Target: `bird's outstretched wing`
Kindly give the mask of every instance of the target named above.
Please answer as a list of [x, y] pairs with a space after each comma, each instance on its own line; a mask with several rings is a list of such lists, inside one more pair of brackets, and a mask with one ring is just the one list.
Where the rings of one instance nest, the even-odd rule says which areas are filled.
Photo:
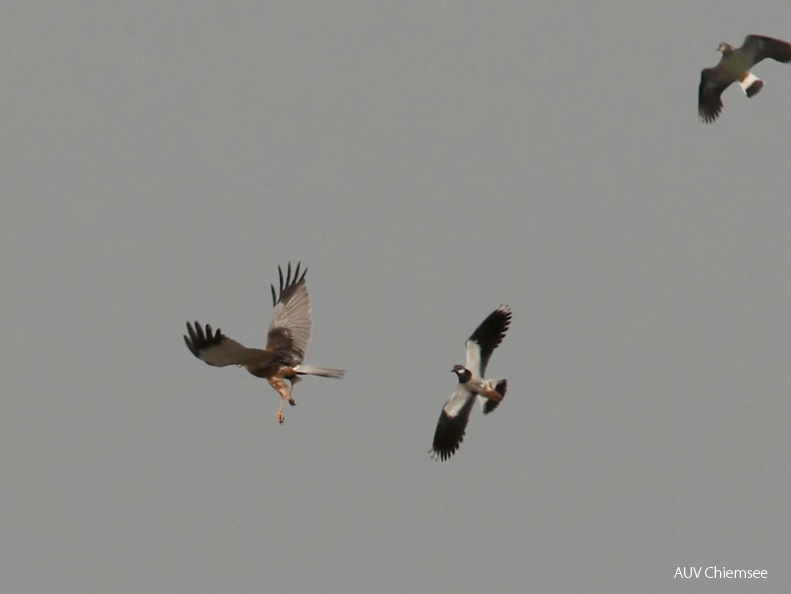
[[271, 286], [274, 310], [272, 320], [269, 326], [268, 331], [266, 350], [273, 353], [290, 365], [296, 365], [302, 362], [307, 347], [311, 337], [311, 317], [309, 296], [305, 284], [305, 276], [307, 268], [300, 274], [300, 264], [298, 263], [292, 276], [291, 264], [289, 263], [285, 280], [282, 269], [278, 266], [279, 276], [279, 297], [273, 285]]
[[748, 69], [759, 62], [766, 58], [770, 58], [777, 61], [785, 63], [791, 62], [791, 44], [774, 38], [756, 35], [747, 35], [740, 50], [745, 58]]
[[208, 323], [204, 329], [197, 320], [193, 326], [187, 321], [188, 336], [184, 335], [185, 342], [189, 350], [198, 358], [210, 365], [221, 367], [232, 365], [245, 365], [257, 361], [262, 361], [267, 357], [267, 353], [259, 349], [248, 348], [224, 335], [219, 328], [215, 332]]
[[711, 67], [703, 70], [701, 74], [701, 80], [699, 88], [699, 103], [698, 107], [699, 115], [705, 123], [711, 123], [718, 117], [722, 110], [723, 106], [721, 95], [724, 91], [735, 79], [724, 70], [717, 67]]
[[441, 460], [446, 460], [458, 449], [463, 439], [470, 414], [475, 400], [474, 395], [465, 388], [463, 384], [459, 384], [453, 394], [443, 407], [437, 424], [430, 457]]
[[510, 324], [512, 312], [509, 307], [501, 305], [482, 322], [466, 342], [466, 368], [483, 378], [487, 366], [493, 350], [501, 343]]

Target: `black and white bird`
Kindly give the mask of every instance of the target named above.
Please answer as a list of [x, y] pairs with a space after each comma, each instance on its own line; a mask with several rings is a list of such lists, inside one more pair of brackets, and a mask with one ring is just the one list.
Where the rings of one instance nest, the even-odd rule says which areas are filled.
[[470, 414], [476, 398], [480, 403], [484, 414], [488, 414], [498, 406], [506, 394], [507, 379], [484, 379], [486, 368], [493, 351], [501, 343], [510, 324], [512, 312], [508, 306], [500, 306], [481, 323], [466, 342], [466, 365], [454, 365], [451, 371], [458, 376], [458, 385], [448, 401], [443, 406], [435, 432], [432, 449], [429, 451], [433, 459], [446, 460], [458, 449], [463, 439]]
[[707, 123], [714, 122], [721, 112], [723, 107], [721, 95], [729, 85], [737, 81], [748, 98], [757, 94], [763, 87], [763, 81], [750, 72], [750, 68], [766, 58], [785, 63], [791, 62], [791, 44], [774, 38], [749, 34], [744, 40], [742, 47], [736, 49], [726, 43], [720, 43], [717, 50], [723, 53], [717, 66], [704, 69], [701, 74], [698, 109], [700, 118]]
[[299, 262], [293, 274], [289, 263], [285, 279], [279, 266], [279, 297], [272, 284], [273, 315], [268, 330], [267, 343], [264, 349], [248, 348], [224, 335], [219, 328], [213, 332], [211, 326], [207, 324], [204, 330], [196, 320], [194, 327], [188, 321], [187, 326], [189, 336], [183, 336], [187, 347], [195, 356], [210, 365], [220, 367], [236, 365], [245, 367], [249, 373], [267, 380], [280, 396], [281, 400], [277, 415], [278, 422], [282, 424], [284, 420], [282, 409], [285, 401], [292, 405], [296, 404], [292, 395], [293, 385], [299, 381], [301, 375], [313, 375], [322, 377], [341, 378], [344, 374], [344, 370], [316, 367], [302, 364], [306, 349], [311, 337], [311, 319], [310, 302], [305, 283], [306, 268], [301, 275]]

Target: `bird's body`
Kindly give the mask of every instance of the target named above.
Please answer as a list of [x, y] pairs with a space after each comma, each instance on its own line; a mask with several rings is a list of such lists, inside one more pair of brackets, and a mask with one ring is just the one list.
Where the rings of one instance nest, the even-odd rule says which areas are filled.
[[[504, 382], [507, 380], [488, 380], [484, 379], [478, 375], [473, 370], [477, 366], [473, 364], [471, 370], [461, 365], [457, 365], [450, 371], [456, 374], [459, 380], [460, 394], [466, 398], [467, 394], [471, 394], [481, 396], [483, 404], [489, 404], [493, 407], [502, 400], [505, 394], [498, 391], [498, 386], [500, 382]], [[487, 403], [487, 400], [492, 402]]]
[[306, 349], [311, 337], [311, 322], [310, 303], [304, 279], [307, 269], [300, 275], [300, 263], [292, 274], [290, 263], [284, 280], [282, 269], [278, 268], [280, 279], [279, 297], [272, 285], [273, 317], [268, 329], [267, 345], [264, 349], [248, 348], [224, 335], [219, 328], [214, 332], [209, 324], [204, 328], [196, 321], [194, 326], [187, 322], [188, 335], [184, 336], [185, 344], [195, 356], [212, 366], [240, 365], [254, 376], [266, 379], [282, 398], [276, 417], [281, 424], [284, 420], [282, 408], [284, 400], [295, 406], [292, 394], [293, 385], [304, 375], [339, 378], [345, 374], [343, 370], [316, 367], [302, 364]]
[[457, 375], [458, 381], [456, 389], [443, 407], [435, 433], [431, 453], [433, 458], [444, 460], [450, 457], [458, 448], [463, 440], [471, 411], [477, 397], [485, 415], [496, 408], [505, 396], [507, 385], [507, 379], [483, 379], [486, 367], [493, 351], [503, 339], [511, 321], [511, 310], [506, 306], [501, 306], [489, 315], [478, 327], [466, 342], [466, 365], [454, 365], [452, 372]]
[[740, 48], [734, 48], [726, 43], [720, 43], [717, 50], [723, 54], [717, 66], [705, 69], [701, 73], [701, 81], [699, 87], [698, 111], [702, 120], [707, 123], [713, 122], [720, 114], [723, 107], [721, 95], [728, 86], [734, 82], [739, 82], [742, 89], [748, 97], [753, 97], [765, 86], [762, 80], [750, 72], [750, 68], [764, 59], [769, 58], [783, 63], [791, 62], [791, 44], [784, 41], [764, 36], [748, 35]]

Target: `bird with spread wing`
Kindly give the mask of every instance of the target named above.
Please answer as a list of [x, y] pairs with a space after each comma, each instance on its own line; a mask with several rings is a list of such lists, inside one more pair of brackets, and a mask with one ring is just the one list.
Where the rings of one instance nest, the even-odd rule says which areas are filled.
[[187, 322], [188, 335], [183, 336], [187, 347], [195, 356], [210, 365], [220, 367], [231, 365], [243, 366], [256, 377], [265, 378], [282, 398], [277, 414], [278, 423], [284, 423], [283, 404], [287, 400], [291, 406], [296, 404], [292, 395], [292, 389], [302, 375], [313, 375], [322, 377], [341, 378], [344, 374], [343, 370], [324, 368], [302, 364], [307, 346], [311, 337], [311, 315], [309, 298], [305, 283], [306, 267], [300, 276], [300, 266], [298, 262], [293, 274], [290, 262], [285, 277], [279, 266], [279, 296], [275, 290], [275, 286], [271, 286], [274, 311], [268, 330], [267, 342], [264, 349], [248, 348], [224, 335], [219, 328], [215, 332], [208, 323], [204, 330], [196, 320], [194, 326]]
[[783, 63], [791, 62], [791, 44], [774, 38], [756, 35], [746, 35], [742, 47], [734, 48], [726, 43], [720, 43], [717, 50], [723, 54], [717, 66], [704, 69], [701, 74], [698, 111], [703, 122], [713, 123], [723, 109], [721, 94], [734, 82], [738, 81], [742, 89], [749, 98], [757, 94], [764, 86], [763, 81], [749, 71], [752, 66], [767, 58]]
[[486, 368], [493, 351], [501, 343], [510, 324], [512, 312], [508, 306], [500, 306], [483, 321], [466, 342], [466, 366], [455, 365], [451, 371], [457, 375], [458, 379], [457, 387], [442, 409], [435, 432], [431, 454], [432, 458], [446, 460], [458, 449], [463, 439], [471, 411], [477, 396], [479, 402], [485, 415], [493, 411], [506, 395], [507, 379], [484, 379]]

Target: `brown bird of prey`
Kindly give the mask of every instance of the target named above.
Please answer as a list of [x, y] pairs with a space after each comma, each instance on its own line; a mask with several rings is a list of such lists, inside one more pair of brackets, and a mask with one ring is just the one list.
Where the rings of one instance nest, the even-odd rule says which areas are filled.
[[484, 414], [488, 414], [495, 409], [505, 396], [507, 385], [507, 379], [483, 380], [488, 362], [495, 348], [501, 343], [510, 324], [512, 312], [508, 306], [500, 306], [483, 321], [466, 342], [466, 366], [455, 365], [451, 371], [457, 375], [458, 379], [457, 387], [442, 409], [436, 429], [432, 448], [429, 452], [434, 459], [446, 460], [458, 449], [463, 439], [471, 411], [477, 396]]
[[721, 95], [730, 84], [737, 81], [748, 98], [758, 93], [764, 85], [763, 81], [750, 72], [750, 68], [767, 57], [787, 64], [791, 59], [791, 44], [774, 38], [755, 35], [748, 35], [744, 40], [742, 47], [735, 49], [727, 43], [721, 43], [716, 50], [723, 53], [718, 66], [702, 70], [699, 91], [699, 115], [705, 123], [713, 122], [719, 115], [723, 107]]
[[248, 348], [224, 335], [219, 328], [213, 332], [211, 326], [207, 324], [204, 330], [196, 320], [194, 327], [188, 321], [187, 326], [189, 336], [184, 336], [187, 347], [197, 357], [210, 365], [220, 367], [231, 365], [244, 366], [248, 372], [258, 377], [265, 378], [282, 398], [277, 414], [278, 423], [284, 423], [283, 402], [287, 400], [291, 406], [296, 404], [292, 396], [292, 389], [302, 375], [313, 375], [340, 379], [345, 374], [343, 370], [316, 367], [302, 364], [306, 349], [311, 337], [311, 317], [309, 296], [305, 284], [306, 268], [300, 277], [300, 264], [298, 263], [293, 274], [289, 263], [285, 279], [279, 266], [279, 298], [271, 285], [274, 312], [268, 330], [267, 343], [264, 349]]

